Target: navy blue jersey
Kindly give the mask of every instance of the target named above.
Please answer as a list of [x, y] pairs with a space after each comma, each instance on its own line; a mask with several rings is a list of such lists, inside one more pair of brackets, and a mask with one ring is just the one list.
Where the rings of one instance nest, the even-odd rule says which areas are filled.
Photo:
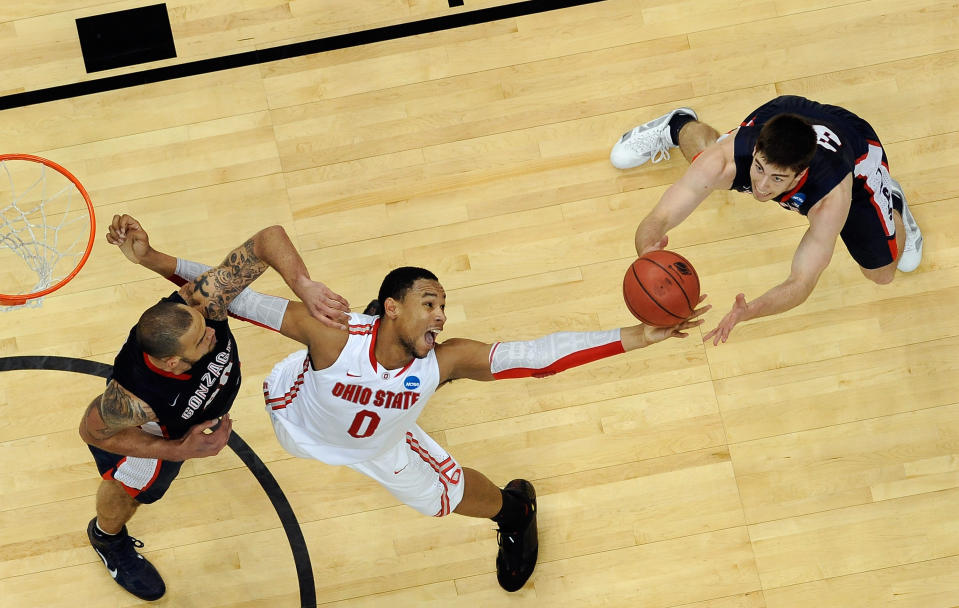
[[[206, 326], [214, 329], [216, 341], [213, 350], [182, 374], [172, 374], [158, 368], [151, 363], [136, 338], [135, 327], [131, 330], [127, 340], [116, 357], [111, 377], [127, 390], [149, 405], [156, 415], [164, 437], [171, 439], [183, 437], [191, 426], [222, 416], [230, 409], [239, 389], [241, 378], [237, 347], [226, 319], [217, 321], [206, 319]], [[185, 303], [179, 294], [175, 292], [163, 301]]]
[[[780, 96], [756, 109], [742, 124], [735, 135], [734, 152], [737, 172], [731, 189], [751, 193], [751, 184], [749, 173], [753, 160], [753, 151], [759, 132], [764, 124], [778, 114], [789, 113], [799, 115], [812, 124], [818, 135], [818, 145], [808, 171], [795, 188], [774, 198], [783, 207], [806, 215], [812, 206], [827, 195], [848, 175], [855, 172], [857, 163], [869, 153], [870, 146], [881, 147], [878, 138], [868, 123], [849, 111], [837, 106], [822, 104], [797, 96]], [[858, 179], [853, 185], [855, 201], [855, 190], [864, 186]]]

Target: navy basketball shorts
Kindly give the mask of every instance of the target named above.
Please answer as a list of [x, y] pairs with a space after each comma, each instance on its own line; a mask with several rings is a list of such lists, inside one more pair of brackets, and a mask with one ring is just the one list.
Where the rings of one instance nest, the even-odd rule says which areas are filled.
[[891, 180], [886, 155], [876, 135], [871, 131], [865, 134], [868, 144], [868, 152], [857, 159], [853, 173], [852, 198], [849, 214], [840, 235], [847, 249], [855, 261], [864, 269], [876, 269], [892, 263], [898, 256], [893, 209], [902, 212], [902, 201], [891, 196]]
[[182, 465], [180, 461], [167, 461], [150, 458], [131, 457], [114, 454], [88, 444], [102, 478], [118, 482], [129, 495], [142, 504], [150, 504], [160, 499], [165, 493], [178, 474]]

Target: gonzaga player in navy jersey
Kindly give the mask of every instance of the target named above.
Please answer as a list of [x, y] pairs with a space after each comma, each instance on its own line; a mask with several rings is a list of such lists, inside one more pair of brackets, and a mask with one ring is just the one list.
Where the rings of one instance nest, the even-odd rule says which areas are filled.
[[[165, 585], [157, 570], [135, 549], [144, 545], [127, 534], [126, 524], [140, 504], [151, 503], [161, 498], [179, 471], [183, 460], [216, 455], [226, 444], [232, 428], [229, 413], [241, 381], [238, 350], [227, 320], [228, 310], [235, 312], [244, 288], [271, 266], [277, 270], [298, 296], [311, 303], [309, 312], [334, 327], [345, 327], [347, 302], [312, 280], [282, 227], [275, 226], [262, 230], [230, 253], [221, 265], [201, 273], [189, 273], [190, 282], [143, 313], [116, 358], [106, 390], [89, 405], [80, 424], [80, 435], [89, 445], [103, 479], [97, 494], [97, 516], [88, 524], [88, 538], [113, 579], [125, 589], [143, 600], [156, 600], [165, 593]], [[183, 276], [178, 259], [153, 251], [138, 222], [129, 216], [115, 216], [107, 238], [129, 258], [177, 282]]]
[[716, 130], [698, 120], [694, 111], [683, 107], [626, 132], [610, 153], [613, 166], [624, 169], [669, 158], [669, 150], [678, 146], [691, 165], [682, 178], [665, 192], [656, 207], [640, 222], [634, 241], [638, 254], [667, 245], [666, 232], [680, 223], [715, 189], [732, 189], [751, 194], [758, 201], [771, 201], [807, 217], [809, 226], [794, 254], [790, 272], [786, 280], [749, 302], [739, 293], [729, 313], [703, 339], [725, 342], [734, 326], [741, 321], [783, 312], [805, 302], [831, 258], [837, 236], [841, 239], [866, 278], [883, 285], [892, 282], [896, 269], [909, 273], [921, 263], [922, 235], [907, 205], [900, 185], [890, 177], [887, 158], [877, 135], [866, 121], [839, 106], [822, 104], [797, 96], [780, 96], [751, 112], [738, 128], [720, 137]]

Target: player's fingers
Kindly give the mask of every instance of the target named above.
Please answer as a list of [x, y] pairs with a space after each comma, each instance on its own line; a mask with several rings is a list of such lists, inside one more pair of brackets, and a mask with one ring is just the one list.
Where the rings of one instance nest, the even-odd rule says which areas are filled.
[[349, 304], [347, 300], [343, 297], [331, 291], [330, 291], [328, 296], [330, 300], [332, 300], [338, 309], [349, 310]]
[[706, 306], [695, 309], [688, 319], [694, 319], [701, 316], [712, 308], [712, 305], [706, 305]]
[[346, 326], [334, 320], [330, 317], [322, 314], [314, 314], [314, 318], [315, 318], [323, 324], [329, 327], [336, 329], [342, 330], [346, 329]]

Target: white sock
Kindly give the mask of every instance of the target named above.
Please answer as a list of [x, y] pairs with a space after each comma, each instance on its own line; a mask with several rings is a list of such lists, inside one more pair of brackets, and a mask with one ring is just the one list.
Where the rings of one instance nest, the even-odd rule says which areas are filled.
[[97, 517], [97, 519], [95, 523], [95, 525], [96, 530], [102, 535], [107, 536], [115, 536], [115, 534], [106, 533], [99, 525], [99, 521]]

